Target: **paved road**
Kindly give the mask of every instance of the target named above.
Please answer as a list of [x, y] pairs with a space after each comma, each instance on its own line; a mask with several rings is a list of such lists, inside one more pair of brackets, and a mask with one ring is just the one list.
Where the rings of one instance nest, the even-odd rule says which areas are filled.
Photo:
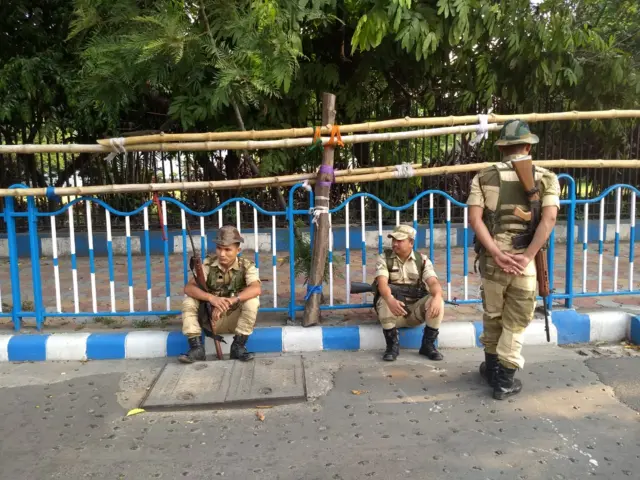
[[527, 366], [520, 375], [526, 385], [522, 395], [503, 402], [494, 401], [476, 373], [481, 350], [446, 351], [446, 361], [435, 364], [405, 350], [395, 364], [382, 363], [376, 353], [320, 353], [306, 356], [307, 384], [311, 398], [306, 403], [262, 410], [265, 421], [258, 420], [255, 409], [211, 412], [147, 413], [126, 417], [127, 410], [136, 407], [164, 360], [0, 365], [0, 479], [140, 479], [155, 478], [308, 479], [572, 479], [590, 477], [612, 479], [637, 478], [640, 465], [638, 426], [640, 402], [640, 386], [637, 380], [640, 359], [633, 350], [597, 348], [565, 349], [554, 347], [526, 348]]

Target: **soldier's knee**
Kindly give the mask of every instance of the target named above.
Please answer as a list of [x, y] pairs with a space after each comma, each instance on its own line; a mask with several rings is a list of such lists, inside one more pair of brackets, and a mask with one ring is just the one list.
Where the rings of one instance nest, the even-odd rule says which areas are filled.
[[260, 302], [258, 297], [257, 297], [247, 300], [242, 303], [241, 307], [243, 311], [252, 312], [258, 312], [260, 306]]
[[182, 303], [182, 311], [183, 315], [190, 314], [196, 314], [197, 316], [199, 305], [199, 301], [194, 299], [190, 297], [185, 297]]

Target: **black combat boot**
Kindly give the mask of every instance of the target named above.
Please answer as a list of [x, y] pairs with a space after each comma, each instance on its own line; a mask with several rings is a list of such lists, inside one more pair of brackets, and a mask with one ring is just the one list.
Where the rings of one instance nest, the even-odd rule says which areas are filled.
[[497, 354], [493, 354], [485, 352], [485, 362], [482, 362], [479, 369], [481, 375], [487, 382], [491, 387], [495, 386], [495, 381], [499, 367], [498, 356]]
[[443, 359], [442, 354], [437, 350], [435, 346], [435, 342], [437, 338], [439, 333], [439, 329], [434, 329], [430, 327], [425, 325], [421, 346], [419, 350], [419, 354], [423, 355], [434, 361], [439, 361]]
[[395, 361], [399, 353], [399, 342], [398, 331], [395, 327], [388, 330], [383, 329], [383, 333], [385, 338], [387, 347], [383, 356], [383, 360], [388, 361]]
[[502, 364], [498, 363], [498, 367], [496, 377], [493, 394], [493, 398], [497, 400], [503, 400], [511, 396], [519, 393], [522, 389], [522, 385], [521, 380], [514, 378], [517, 369], [510, 369], [503, 366]]
[[230, 359], [236, 359], [244, 362], [252, 360], [254, 358], [254, 354], [247, 351], [245, 345], [248, 339], [248, 335], [235, 335], [232, 343], [230, 349]]
[[186, 354], [181, 354], [178, 358], [179, 361], [183, 363], [193, 363], [196, 361], [206, 361], [206, 355], [204, 346], [201, 341], [201, 337], [199, 336], [188, 338], [190, 349]]

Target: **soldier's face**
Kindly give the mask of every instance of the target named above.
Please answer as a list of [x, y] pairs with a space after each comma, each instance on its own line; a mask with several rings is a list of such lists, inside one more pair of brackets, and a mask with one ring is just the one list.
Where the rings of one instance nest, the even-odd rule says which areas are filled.
[[221, 265], [226, 267], [231, 266], [236, 259], [240, 251], [239, 245], [232, 245], [228, 246], [218, 245], [216, 247], [216, 255], [218, 256], [219, 262]]
[[413, 247], [413, 241], [409, 239], [399, 240], [394, 238], [392, 241], [392, 248], [395, 253], [400, 256], [404, 256], [408, 255], [411, 251]]

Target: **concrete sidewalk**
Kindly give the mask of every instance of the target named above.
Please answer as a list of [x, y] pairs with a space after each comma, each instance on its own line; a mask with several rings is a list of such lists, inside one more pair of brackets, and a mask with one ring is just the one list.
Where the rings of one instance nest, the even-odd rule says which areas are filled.
[[635, 478], [640, 465], [637, 430], [640, 394], [637, 376], [640, 361], [634, 349], [595, 347], [573, 349], [525, 346], [526, 367], [518, 375], [524, 382], [523, 393], [504, 402], [494, 401], [476, 371], [482, 355], [479, 350], [445, 350], [445, 362], [430, 362], [415, 354], [403, 352], [396, 363], [381, 362], [378, 354], [330, 352], [305, 355], [308, 402], [271, 408], [169, 413], [144, 413], [127, 417], [127, 412], [138, 405], [165, 360], [146, 360], [0, 365], [0, 427], [5, 434], [0, 439], [0, 479], [46, 478], [83, 479], [209, 478], [303, 480], [400, 479], [572, 479], [590, 477], [613, 479]]

